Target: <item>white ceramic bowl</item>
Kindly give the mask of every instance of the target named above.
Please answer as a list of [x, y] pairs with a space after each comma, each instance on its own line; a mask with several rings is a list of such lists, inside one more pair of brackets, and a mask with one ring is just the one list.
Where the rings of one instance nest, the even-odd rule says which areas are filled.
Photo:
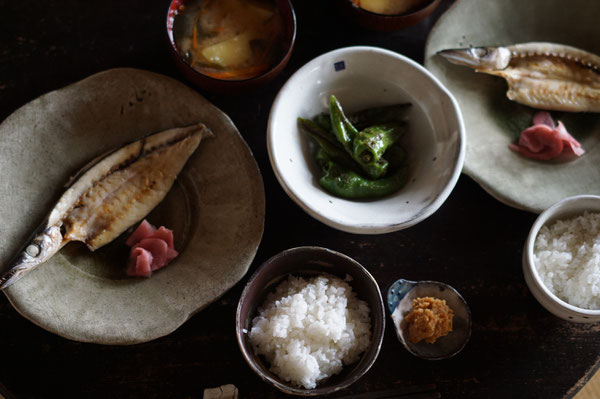
[[580, 195], [566, 198], [558, 202], [539, 215], [532, 227], [526, 241], [523, 253], [523, 269], [525, 280], [530, 290], [534, 296], [542, 306], [555, 315], [563, 319], [575, 322], [588, 323], [592, 323], [600, 321], [600, 310], [592, 310], [584, 309], [571, 305], [554, 295], [544, 284], [538, 273], [534, 263], [534, 243], [541, 227], [544, 225], [560, 219], [564, 219], [580, 215], [585, 211], [596, 212], [600, 212], [600, 196], [586, 195]]
[[[317, 57], [298, 70], [281, 89], [273, 104], [269, 118], [267, 143], [270, 160], [276, 176], [285, 191], [299, 206], [316, 219], [334, 228], [351, 233], [378, 234], [400, 230], [416, 224], [434, 213], [446, 199], [455, 185], [463, 165], [465, 150], [465, 135], [462, 117], [456, 101], [435, 77], [417, 63], [397, 53], [379, 48], [361, 46], [338, 49]], [[409, 113], [409, 130], [401, 143], [408, 152], [409, 180], [405, 187], [395, 194], [375, 200], [348, 200], [336, 197], [323, 190], [318, 183], [320, 172], [314, 160], [311, 140], [298, 128], [297, 117], [310, 118], [326, 110], [330, 94], [336, 95], [346, 112], [377, 106], [406, 102], [413, 103]]]

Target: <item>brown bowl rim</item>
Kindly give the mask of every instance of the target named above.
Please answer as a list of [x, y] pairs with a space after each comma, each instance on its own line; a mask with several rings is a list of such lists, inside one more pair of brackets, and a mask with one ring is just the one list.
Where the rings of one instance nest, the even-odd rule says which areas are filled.
[[373, 12], [360, 7], [351, 0], [343, 0], [345, 1], [358, 12], [363, 12], [374, 17], [389, 19], [398, 19], [410, 17], [415, 16], [423, 12], [430, 7], [436, 8], [439, 4], [441, 0], [429, 0], [427, 4], [419, 8], [412, 11], [400, 14], [382, 14]]
[[[173, 35], [173, 28], [169, 21], [173, 4], [178, 0], [169, 0], [167, 11], [166, 24], [166, 34], [169, 47], [172, 53], [177, 59], [189, 72], [210, 82], [218, 82], [218, 84], [229, 85], [245, 84], [246, 83], [259, 80], [267, 76], [289, 60], [290, 55], [294, 47], [297, 34], [297, 17], [291, 0], [282, 0], [287, 2], [290, 9], [292, 24], [292, 31], [289, 43], [286, 44], [287, 49], [281, 59], [269, 69], [261, 74], [245, 79], [236, 80], [218, 79], [202, 73], [190, 66], [181, 55], [178, 51]], [[179, 0], [181, 1], [190, 1], [188, 0]]]

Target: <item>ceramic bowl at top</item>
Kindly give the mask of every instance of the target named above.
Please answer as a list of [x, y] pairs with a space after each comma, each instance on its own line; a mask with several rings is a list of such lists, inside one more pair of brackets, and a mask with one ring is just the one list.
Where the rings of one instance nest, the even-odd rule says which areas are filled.
[[547, 225], [559, 220], [567, 219], [582, 215], [586, 212], [600, 213], [600, 196], [586, 195], [578, 195], [561, 200], [540, 214], [533, 225], [526, 241], [523, 253], [523, 271], [526, 283], [534, 296], [542, 306], [555, 315], [563, 319], [575, 322], [588, 323], [600, 322], [600, 310], [585, 309], [572, 305], [560, 298], [551, 290], [545, 284], [542, 277], [538, 271], [534, 254], [535, 242], [542, 226]]
[[370, 30], [381, 31], [392, 31], [402, 29], [417, 24], [431, 14], [439, 5], [441, 0], [404, 0], [401, 13], [391, 14], [383, 14], [371, 11], [360, 7], [355, 1], [349, 0], [336, 0], [339, 10], [352, 22]]
[[288, 63], [294, 46], [296, 34], [296, 20], [295, 13], [290, 0], [273, 0], [282, 19], [283, 30], [280, 41], [281, 51], [281, 56], [274, 62], [270, 68], [252, 77], [236, 80], [221, 79], [207, 75], [192, 67], [180, 53], [174, 33], [174, 27], [177, 16], [193, 0], [171, 0], [167, 14], [166, 27], [169, 49], [178, 69], [186, 79], [199, 88], [217, 94], [227, 94], [245, 92], [267, 84], [277, 77]]
[[[362, 46], [338, 49], [315, 58], [297, 71], [281, 89], [272, 106], [268, 125], [267, 142], [270, 161], [279, 182], [287, 194], [307, 213], [331, 227], [347, 232], [365, 234], [379, 234], [400, 230], [416, 224], [433, 214], [449, 196], [461, 172], [465, 151], [464, 126], [459, 108], [453, 97], [433, 76], [417, 63], [397, 53], [379, 48]], [[331, 94], [335, 94], [346, 112], [372, 107], [407, 102], [412, 103], [408, 115], [408, 129], [400, 144], [407, 152], [409, 175], [406, 185], [396, 193], [374, 200], [349, 200], [337, 197], [321, 188], [318, 181], [321, 173], [315, 161], [315, 147], [312, 141], [298, 126], [297, 117], [310, 118], [325, 111]]]
[[[378, 356], [383, 340], [385, 328], [385, 313], [383, 300], [377, 283], [370, 273], [354, 259], [340, 253], [322, 247], [299, 247], [284, 251], [274, 256], [261, 265], [248, 282], [240, 298], [236, 315], [236, 336], [243, 356], [253, 370], [263, 380], [285, 393], [304, 396], [319, 396], [333, 393], [348, 387], [359, 379], [371, 368]], [[270, 292], [290, 274], [294, 276], [307, 278], [325, 274], [336, 276], [347, 281], [359, 299], [365, 301], [370, 308], [371, 332], [371, 340], [366, 350], [356, 363], [344, 366], [340, 373], [318, 383], [315, 389], [300, 388], [280, 378], [272, 372], [263, 357], [256, 354], [249, 338], [253, 318], [257, 315], [257, 309], [265, 300]]]

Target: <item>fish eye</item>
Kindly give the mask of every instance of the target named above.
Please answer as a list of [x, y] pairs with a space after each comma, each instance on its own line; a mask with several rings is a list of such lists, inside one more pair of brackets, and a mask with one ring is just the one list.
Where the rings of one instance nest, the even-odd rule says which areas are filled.
[[475, 56], [479, 58], [482, 58], [488, 55], [488, 51], [486, 48], [480, 47], [475, 47], [477, 48], [473, 48], [472, 51]]
[[25, 251], [28, 255], [32, 257], [36, 257], [38, 256], [40, 252], [40, 248], [38, 245], [34, 244], [31, 244], [26, 247]]

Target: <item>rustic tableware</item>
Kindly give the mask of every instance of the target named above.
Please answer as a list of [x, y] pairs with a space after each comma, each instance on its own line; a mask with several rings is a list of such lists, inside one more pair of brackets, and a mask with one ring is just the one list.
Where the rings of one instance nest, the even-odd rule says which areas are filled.
[[[451, 94], [429, 73], [417, 63], [397, 53], [379, 48], [361, 46], [338, 49], [315, 58], [297, 71], [281, 89], [272, 106], [268, 125], [267, 142], [270, 161], [278, 181], [289, 196], [312, 217], [334, 228], [351, 233], [378, 234], [400, 230], [414, 225], [432, 215], [448, 197], [460, 175], [464, 156], [465, 141], [461, 113]], [[310, 118], [326, 110], [330, 94], [335, 94], [347, 112], [377, 106], [406, 102], [412, 103], [408, 116], [409, 128], [401, 143], [408, 153], [409, 176], [407, 185], [394, 194], [374, 200], [349, 200], [333, 196], [320, 187], [318, 181], [321, 172], [315, 161], [313, 141], [298, 127], [297, 117]]]
[[[236, 334], [239, 346], [245, 359], [254, 372], [265, 381], [285, 393], [306, 396], [318, 396], [333, 393], [349, 386], [365, 374], [375, 362], [382, 344], [385, 327], [385, 314], [383, 301], [376, 281], [366, 269], [352, 258], [329, 249], [318, 247], [297, 247], [282, 252], [265, 261], [248, 281], [239, 301], [236, 316]], [[372, 329], [371, 344], [358, 362], [345, 367], [340, 374], [333, 376], [313, 389], [302, 389], [291, 385], [270, 372], [267, 364], [255, 353], [247, 335], [257, 308], [264, 302], [268, 293], [290, 274], [305, 277], [323, 274], [324, 272], [347, 280], [350, 275], [349, 283], [360, 299], [365, 301], [369, 304]]]
[[169, 49], [176, 66], [182, 75], [195, 86], [203, 90], [213, 93], [225, 95], [248, 91], [267, 84], [277, 77], [282, 71], [287, 64], [291, 55], [294, 45], [296, 34], [296, 18], [294, 10], [290, 0], [275, 0], [284, 22], [283, 43], [284, 53], [279, 62], [273, 65], [272, 68], [261, 74], [248, 79], [240, 80], [227, 80], [214, 78], [203, 74], [190, 66], [178, 52], [173, 35], [173, 24], [175, 16], [181, 6], [185, 4], [187, 0], [171, 0], [167, 14], [166, 27]]
[[[404, 347], [412, 354], [425, 360], [437, 360], [446, 359], [456, 355], [464, 348], [470, 338], [472, 321], [469, 307], [463, 297], [452, 287], [443, 283], [432, 281], [421, 281], [417, 282], [401, 279], [392, 284], [387, 292], [387, 304], [397, 336]], [[453, 310], [453, 329], [448, 335], [438, 338], [435, 343], [430, 344], [423, 341], [415, 344], [408, 339], [407, 326], [404, 318], [411, 310], [413, 300], [420, 297], [432, 297], [445, 300], [447, 305]]]
[[342, 13], [352, 22], [370, 30], [381, 31], [394, 31], [412, 26], [420, 22], [432, 13], [440, 4], [440, 0], [425, 0], [418, 7], [411, 9], [404, 13], [393, 15], [378, 14], [364, 9], [360, 7], [350, 0], [336, 0], [337, 5]]
[[586, 211], [593, 212], [600, 212], [600, 196], [582, 195], [563, 199], [540, 214], [534, 223], [527, 238], [523, 252], [523, 271], [526, 282], [530, 290], [539, 303], [547, 310], [557, 316], [565, 320], [583, 323], [594, 323], [600, 321], [600, 310], [594, 310], [584, 309], [574, 306], [559, 298], [545, 286], [539, 274], [535, 265], [534, 254], [534, 247], [537, 236], [541, 227], [555, 221], [581, 215]]
[[[452, 64], [435, 53], [443, 49], [476, 46], [508, 45], [534, 41], [552, 42], [576, 47], [600, 55], [600, 26], [596, 17], [600, 14], [600, 1], [573, 0], [566, 8], [562, 0], [501, 1], [489, 0], [458, 0], [438, 21], [430, 33], [425, 50], [425, 65], [455, 96], [463, 113], [468, 141], [464, 171], [494, 197], [509, 206], [539, 213], [565, 197], [583, 194], [600, 195], [600, 125], [600, 114], [582, 113], [554, 113], [555, 119], [561, 120], [569, 131], [582, 145], [586, 152], [582, 157], [569, 161], [537, 161], [525, 158], [509, 149], [509, 144], [516, 142], [522, 130], [531, 125], [535, 110], [506, 99], [507, 84], [502, 78], [475, 72], [469, 68]], [[576, 26], [578, 29], [557, 29], [558, 26]]]
[[181, 253], [172, 263], [149, 278], [129, 278], [125, 274], [128, 252], [123, 236], [92, 253], [81, 243], [70, 243], [51, 259], [26, 275], [4, 291], [17, 311], [36, 324], [54, 333], [73, 340], [107, 344], [131, 344], [148, 341], [169, 334], [194, 314], [218, 298], [243, 277], [253, 259], [262, 237], [265, 206], [264, 190], [260, 173], [250, 150], [229, 118], [195, 91], [168, 77], [137, 69], [113, 69], [95, 75], [62, 89], [47, 94], [27, 104], [8, 117], [0, 126], [0, 139], [4, 154], [0, 159], [4, 184], [0, 188], [0, 216], [3, 226], [0, 232], [0, 264], [6, 264], [55, 203], [69, 177], [98, 155], [148, 134], [174, 127], [203, 122], [215, 133], [215, 137], [204, 140], [188, 162], [165, 199], [147, 217], [154, 225], [165, 225], [174, 230], [176, 249]]

